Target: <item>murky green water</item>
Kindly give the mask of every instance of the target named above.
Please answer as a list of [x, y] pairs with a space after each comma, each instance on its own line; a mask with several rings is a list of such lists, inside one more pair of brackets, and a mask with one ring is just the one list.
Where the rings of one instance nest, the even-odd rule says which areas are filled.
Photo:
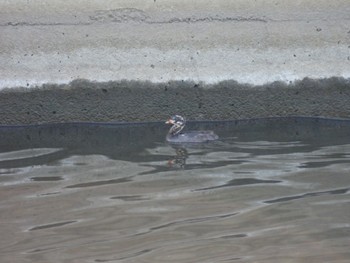
[[0, 128], [0, 262], [221, 262], [350, 262], [350, 123], [343, 121], [292, 118], [244, 121], [227, 123], [199, 123], [190, 125], [192, 129], [210, 128], [220, 135], [220, 140], [211, 144], [199, 145], [171, 146], [164, 141], [167, 126], [159, 123], [143, 124], [127, 126], [120, 125], [74, 124]]

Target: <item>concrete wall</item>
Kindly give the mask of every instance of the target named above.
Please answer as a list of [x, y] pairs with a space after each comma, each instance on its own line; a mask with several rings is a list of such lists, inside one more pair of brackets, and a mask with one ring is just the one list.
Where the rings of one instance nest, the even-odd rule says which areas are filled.
[[[341, 92], [348, 94], [350, 71], [350, 0], [327, 1], [323, 0], [294, 1], [284, 0], [218, 0], [214, 1], [162, 0], [94, 0], [61, 1], [55, 0], [13, 0], [0, 2], [0, 77], [1, 123], [26, 123], [66, 121], [112, 121], [157, 120], [172, 112], [182, 112], [194, 118], [215, 118], [228, 119], [250, 117], [284, 115], [320, 115], [349, 117], [349, 111], [336, 105], [346, 98], [337, 95]], [[299, 84], [283, 85], [306, 77], [317, 79], [339, 77], [345, 79], [329, 79], [327, 83], [337, 83], [341, 86], [328, 86], [312, 84], [313, 90], [304, 91]], [[330, 106], [318, 105], [319, 109], [326, 108], [330, 110], [314, 110], [315, 106], [308, 108], [305, 97], [286, 104], [290, 99], [284, 95], [294, 94], [296, 88], [317, 103], [329, 102]], [[180, 95], [168, 94], [163, 97], [165, 87], [173, 86], [175, 82], [168, 81], [179, 81], [186, 84], [174, 89]], [[272, 89], [275, 98], [270, 98], [264, 84], [279, 81], [278, 89]], [[41, 87], [42, 83], [65, 84], [77, 79], [86, 79], [94, 82], [75, 81], [70, 85]], [[231, 106], [224, 109], [219, 98], [210, 99], [220, 93]], [[75, 93], [87, 90], [96, 97], [90, 101], [84, 94]], [[133, 92], [131, 97], [121, 95], [126, 85]], [[114, 104], [129, 105], [126, 109], [117, 109], [109, 104], [112, 99]], [[224, 80], [227, 91], [215, 90], [223, 85], [214, 84]], [[46, 105], [45, 111], [36, 109], [37, 105]], [[323, 94], [329, 99], [323, 99], [317, 94]], [[146, 83], [133, 81], [150, 81], [154, 84]], [[26, 91], [14, 87], [30, 88]], [[234, 96], [229, 101], [227, 95]], [[128, 84], [120, 80], [129, 80]]]
[[286, 116], [314, 116], [350, 118], [350, 80], [333, 78], [316, 81], [307, 79], [287, 85], [281, 82], [260, 86], [243, 85], [233, 81], [227, 81], [212, 85], [200, 83], [180, 81], [156, 84], [149, 82], [140, 82], [128, 81], [97, 83], [80, 80], [74, 81], [68, 85], [45, 85], [39, 88], [16, 90], [4, 90], [0, 97], [1, 124], [23, 124], [56, 122], [110, 122], [129, 121], [133, 122], [166, 120], [172, 114], [180, 114], [191, 120], [226, 120]]

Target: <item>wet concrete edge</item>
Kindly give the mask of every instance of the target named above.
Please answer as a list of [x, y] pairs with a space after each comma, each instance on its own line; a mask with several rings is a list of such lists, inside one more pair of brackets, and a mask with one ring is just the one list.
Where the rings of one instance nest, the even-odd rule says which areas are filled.
[[274, 117], [303, 116], [317, 116], [333, 118], [350, 118], [350, 79], [338, 78], [334, 77], [326, 79], [305, 79], [291, 83], [277, 82], [260, 86], [254, 86], [246, 84], [240, 84], [234, 81], [226, 81], [215, 84], [207, 84], [188, 81], [175, 81], [163, 83], [157, 83], [138, 81], [125, 81], [93, 82], [85, 80], [75, 80], [68, 84], [46, 84], [39, 87], [28, 89], [24, 88], [6, 89], [0, 91], [0, 125], [11, 125], [74, 122], [142, 122], [161, 121], [173, 114], [180, 114], [191, 120], [227, 120]]

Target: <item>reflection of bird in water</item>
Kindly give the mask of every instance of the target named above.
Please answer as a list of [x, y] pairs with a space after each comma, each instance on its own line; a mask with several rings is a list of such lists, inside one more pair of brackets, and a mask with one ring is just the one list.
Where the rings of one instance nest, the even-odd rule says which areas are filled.
[[181, 168], [185, 168], [186, 162], [187, 157], [188, 159], [188, 153], [186, 149], [181, 147], [179, 148], [175, 148], [176, 152], [176, 154], [173, 158], [168, 161], [168, 166], [173, 167]]
[[216, 140], [218, 139], [218, 135], [217, 135], [212, 131], [191, 131], [183, 133], [181, 133], [181, 132], [185, 126], [186, 121], [183, 117], [178, 115], [174, 115], [165, 123], [170, 124], [172, 125], [166, 137], [166, 140], [171, 143], [202, 143], [210, 141]]

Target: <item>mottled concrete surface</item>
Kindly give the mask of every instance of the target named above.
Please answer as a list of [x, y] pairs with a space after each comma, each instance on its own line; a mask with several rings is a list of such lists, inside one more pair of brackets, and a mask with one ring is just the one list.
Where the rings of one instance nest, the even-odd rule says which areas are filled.
[[155, 84], [150, 82], [136, 82], [129, 81], [97, 83], [80, 80], [75, 81], [68, 85], [49, 85], [39, 88], [16, 90], [8, 89], [1, 92], [0, 100], [1, 124], [23, 124], [57, 122], [84, 122], [155, 121], [164, 120], [174, 113], [181, 114], [192, 120], [227, 120], [264, 117], [293, 116], [316, 116], [350, 118], [350, 80], [332, 78], [318, 81], [307, 79], [289, 85], [279, 82], [263, 86], [242, 85], [232, 81], [228, 81], [213, 85], [182, 81]]
[[[350, 4], [348, 0], [327, 1], [323, 0], [295, 1], [280, 0], [194, 1], [176, 0], [102, 1], [34, 1], [14, 0], [0, 2], [0, 79], [1, 123], [24, 123], [78, 121], [138, 121], [159, 120], [169, 113], [182, 112], [191, 118], [229, 119], [251, 117], [291, 115], [316, 115], [348, 117], [349, 111], [344, 94], [348, 94], [350, 71]], [[306, 77], [318, 80], [335, 77], [340, 78], [321, 81], [329, 86], [312, 84], [305, 90], [298, 81]], [[41, 86], [48, 83], [67, 85], [63, 86], [51, 85], [49, 89]], [[269, 87], [263, 84], [281, 81]], [[31, 88], [29, 92], [14, 87]], [[85, 79], [93, 82], [73, 81], [77, 79]]]

